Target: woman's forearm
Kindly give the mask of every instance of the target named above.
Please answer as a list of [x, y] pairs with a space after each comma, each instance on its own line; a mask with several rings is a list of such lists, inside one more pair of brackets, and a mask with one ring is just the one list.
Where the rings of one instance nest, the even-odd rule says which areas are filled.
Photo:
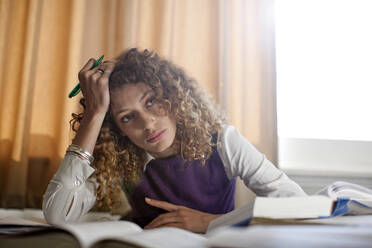
[[81, 122], [78, 130], [74, 139], [72, 143], [79, 146], [90, 153], [91, 154], [93, 154], [94, 147], [96, 143], [105, 115], [101, 113], [97, 114], [93, 113], [93, 114], [86, 113], [83, 118]]

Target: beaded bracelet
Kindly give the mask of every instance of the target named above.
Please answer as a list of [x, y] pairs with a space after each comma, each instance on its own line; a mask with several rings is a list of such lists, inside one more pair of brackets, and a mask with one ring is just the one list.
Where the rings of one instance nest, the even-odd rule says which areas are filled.
[[88, 160], [90, 164], [91, 163], [93, 162], [94, 158], [89, 152], [83, 149], [79, 146], [74, 144], [72, 144], [67, 148], [66, 153], [71, 152], [76, 154], [83, 159]]

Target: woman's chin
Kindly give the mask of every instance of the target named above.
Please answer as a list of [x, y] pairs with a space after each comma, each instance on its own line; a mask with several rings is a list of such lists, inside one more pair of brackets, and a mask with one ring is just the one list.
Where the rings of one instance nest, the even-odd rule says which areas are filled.
[[159, 146], [155, 147], [147, 152], [151, 153], [150, 154], [156, 158], [162, 158], [170, 156], [175, 154], [178, 152], [174, 149], [173, 149], [172, 145], [164, 144], [159, 144]]

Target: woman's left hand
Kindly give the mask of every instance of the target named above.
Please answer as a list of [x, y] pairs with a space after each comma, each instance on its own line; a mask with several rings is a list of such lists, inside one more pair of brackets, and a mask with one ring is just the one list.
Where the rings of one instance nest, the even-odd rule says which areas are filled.
[[160, 227], [176, 227], [198, 233], [206, 233], [209, 223], [214, 219], [222, 215], [219, 215], [206, 213], [192, 209], [186, 207], [173, 204], [163, 201], [154, 200], [154, 199], [145, 198], [147, 204], [156, 207], [166, 210], [169, 213], [162, 214], [160, 215], [147, 225], [143, 229], [148, 229]]

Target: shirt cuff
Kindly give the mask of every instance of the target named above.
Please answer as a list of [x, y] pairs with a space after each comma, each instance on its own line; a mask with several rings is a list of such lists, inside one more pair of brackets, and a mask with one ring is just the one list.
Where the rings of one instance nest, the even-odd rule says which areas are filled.
[[61, 183], [64, 187], [71, 188], [77, 187], [84, 183], [93, 173], [96, 170], [90, 166], [88, 161], [81, 158], [77, 155], [72, 153], [67, 153], [64, 158], [58, 170], [53, 179], [53, 180]]

